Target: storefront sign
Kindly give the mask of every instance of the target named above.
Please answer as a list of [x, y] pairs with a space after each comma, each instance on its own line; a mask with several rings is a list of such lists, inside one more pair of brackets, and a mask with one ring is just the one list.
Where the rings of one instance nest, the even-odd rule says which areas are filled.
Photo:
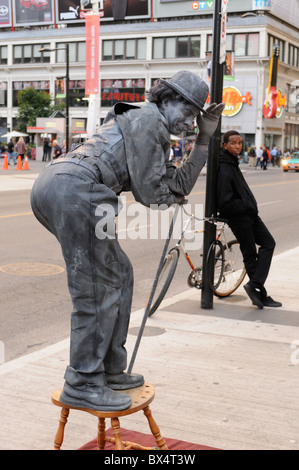
[[99, 14], [91, 14], [86, 16], [85, 20], [86, 22], [86, 75], [85, 92], [86, 96], [99, 93], [99, 45], [100, 23], [100, 18]]
[[252, 3], [252, 9], [255, 10], [271, 10], [271, 0], [253, 0]]
[[282, 116], [284, 107], [286, 110], [287, 98], [285, 94], [284, 96], [282, 92], [279, 88], [277, 91], [278, 95], [277, 96], [277, 109], [276, 116], [274, 116], [278, 119]]
[[[223, 88], [223, 101], [226, 105], [223, 112], [223, 116], [232, 117], [236, 115], [241, 111], [244, 104], [252, 105], [251, 101], [252, 97], [249, 91], [242, 95], [240, 90], [232, 86]], [[207, 102], [208, 104], [210, 101], [210, 97], [209, 95]]]

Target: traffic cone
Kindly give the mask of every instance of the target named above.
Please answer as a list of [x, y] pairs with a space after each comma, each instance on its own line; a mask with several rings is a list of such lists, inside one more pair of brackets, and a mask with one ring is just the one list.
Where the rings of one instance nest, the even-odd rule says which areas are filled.
[[28, 158], [29, 157], [25, 156], [25, 160], [23, 169], [25, 170], [29, 170], [30, 169], [29, 167], [29, 163]]
[[22, 160], [20, 154], [18, 157], [18, 162], [16, 168], [16, 170], [23, 170], [22, 164]]
[[6, 154], [4, 157], [4, 161], [2, 169], [5, 170], [9, 170], [8, 162], [8, 158]]

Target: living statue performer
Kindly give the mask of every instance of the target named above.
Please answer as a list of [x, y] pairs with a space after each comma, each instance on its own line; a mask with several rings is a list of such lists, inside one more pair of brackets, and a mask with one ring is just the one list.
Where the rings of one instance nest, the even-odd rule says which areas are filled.
[[[97, 228], [100, 209], [109, 207], [113, 223], [120, 209], [119, 196], [123, 191], [131, 191], [137, 201], [146, 206], [153, 204], [170, 206], [182, 202], [191, 191], [207, 158], [209, 140], [216, 130], [224, 105], [213, 104], [203, 111], [209, 90], [207, 84], [192, 72], [180, 71], [169, 80], [161, 80], [149, 90], [148, 101], [139, 107], [119, 102], [111, 109], [98, 133], [62, 158], [55, 160], [44, 168], [34, 185], [31, 196], [32, 209], [37, 219], [59, 240], [66, 265], [69, 290], [73, 305], [71, 324], [70, 362], [66, 369], [64, 387], [60, 397], [61, 402], [68, 405], [106, 411], [127, 409], [132, 403], [128, 394], [116, 392], [140, 386], [144, 383], [143, 375], [126, 373], [127, 357], [125, 346], [128, 331], [133, 285], [133, 275], [131, 263], [119, 244], [116, 236], [100, 237]], [[179, 135], [191, 127], [196, 116], [199, 132], [192, 153], [181, 168], [176, 168], [169, 162], [170, 134]]]

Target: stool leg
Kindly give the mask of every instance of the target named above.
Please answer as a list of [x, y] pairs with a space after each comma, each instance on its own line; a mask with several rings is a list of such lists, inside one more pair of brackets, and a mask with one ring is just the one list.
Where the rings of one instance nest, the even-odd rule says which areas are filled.
[[62, 408], [60, 417], [59, 422], [59, 427], [54, 440], [54, 450], [60, 450], [63, 441], [65, 425], [66, 425], [69, 414], [69, 409], [67, 408]]
[[98, 450], [104, 450], [105, 448], [105, 418], [103, 418], [99, 417], [98, 420], [98, 439], [97, 437]]
[[111, 424], [113, 432], [113, 435], [115, 439], [115, 449], [118, 450], [124, 450], [124, 446], [121, 439], [120, 427], [119, 420], [117, 417], [113, 417], [115, 418], [111, 418]]
[[148, 420], [149, 425], [152, 433], [155, 438], [158, 447], [162, 450], [168, 450], [168, 448], [165, 442], [163, 437], [161, 436], [159, 428], [156, 423], [153, 417], [152, 416], [149, 406], [148, 406], [143, 409], [143, 411]]

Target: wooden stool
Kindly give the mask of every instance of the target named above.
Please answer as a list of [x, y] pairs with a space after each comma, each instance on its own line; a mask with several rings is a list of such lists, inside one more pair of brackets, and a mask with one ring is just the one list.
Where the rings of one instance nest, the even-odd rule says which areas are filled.
[[[164, 440], [156, 423], [152, 416], [149, 404], [154, 400], [154, 387], [147, 382], [143, 386], [122, 392], [127, 394], [131, 397], [132, 403], [129, 409], [121, 411], [109, 412], [97, 411], [85, 408], [78, 408], [63, 404], [59, 401], [61, 390], [57, 391], [52, 394], [52, 402], [56, 405], [62, 408], [59, 423], [59, 427], [54, 440], [54, 450], [60, 450], [63, 441], [65, 425], [66, 425], [70, 409], [85, 411], [98, 417], [98, 425], [97, 442], [98, 450], [105, 450], [105, 442], [109, 442], [115, 445], [115, 450], [150, 450], [154, 447], [144, 447], [138, 444], [126, 441], [124, 443], [121, 438], [121, 432], [119, 418], [120, 417], [132, 414], [142, 410], [148, 421], [152, 433], [155, 438], [158, 448], [162, 450], [168, 450]], [[105, 418], [111, 418], [111, 425], [114, 438], [107, 437], [105, 431]]]

